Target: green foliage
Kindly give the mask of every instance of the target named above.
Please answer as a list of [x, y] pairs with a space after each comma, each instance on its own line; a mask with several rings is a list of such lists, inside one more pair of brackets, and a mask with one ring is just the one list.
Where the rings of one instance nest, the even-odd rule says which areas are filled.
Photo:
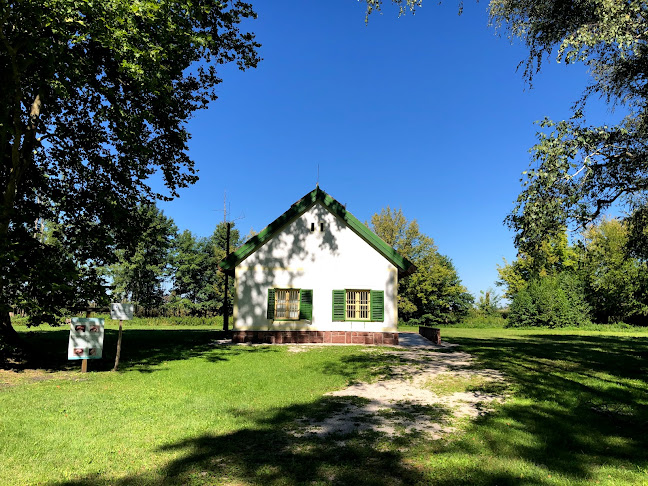
[[[223, 324], [223, 320], [222, 316], [207, 317], [185, 316], [170, 316], [168, 317], [135, 317], [127, 323], [127, 327], [142, 327], [146, 328], [165, 327], [192, 327], [213, 326], [218, 329], [222, 329]], [[103, 316], [107, 321], [111, 316]]]
[[529, 282], [527, 286], [516, 294], [511, 304], [507, 325], [511, 327], [530, 327], [537, 326], [554, 328], [558, 327], [577, 326], [589, 323], [590, 308], [585, 299], [585, 291], [583, 283], [575, 273], [564, 272], [558, 275], [535, 278]]
[[[597, 322], [603, 323], [621, 321], [644, 323], [648, 312], [648, 277], [646, 277], [646, 262], [632, 257], [632, 249], [630, 244], [629, 229], [632, 225], [624, 221], [613, 219], [604, 219], [597, 225], [591, 225], [581, 234], [581, 238], [575, 246], [568, 246], [565, 231], [556, 236], [542, 241], [539, 245], [534, 257], [521, 251], [517, 259], [511, 263], [498, 268], [500, 279], [497, 285], [505, 285], [507, 289], [506, 296], [513, 299], [532, 282], [538, 283], [546, 276], [577, 275], [585, 293], [585, 298], [591, 309], [591, 317]], [[517, 299], [516, 312], [529, 307], [537, 310], [528, 293]], [[514, 321], [522, 316], [531, 316], [534, 312], [526, 311], [514, 316]], [[581, 292], [580, 284], [577, 288], [577, 294]], [[549, 285], [547, 281], [539, 286]], [[554, 316], [550, 320], [555, 321]]]
[[[209, 238], [196, 238], [190, 231], [186, 231], [179, 235], [176, 241], [175, 253], [172, 259], [173, 284], [171, 297], [166, 306], [170, 310], [184, 313], [204, 315], [218, 313], [223, 313], [225, 275], [218, 271], [218, 264], [226, 255], [227, 227], [225, 223], [219, 223], [216, 227], [214, 232]], [[234, 251], [241, 243], [238, 229], [231, 222], [230, 241], [230, 252]], [[234, 285], [230, 284], [229, 289], [229, 313], [231, 316], [234, 296]]]
[[634, 208], [631, 212], [624, 220], [628, 234], [628, 240], [626, 243], [626, 249], [629, 256], [640, 260], [646, 262], [648, 261], [648, 197], [638, 198]]
[[497, 314], [499, 310], [499, 306], [501, 298], [491, 287], [485, 291], [480, 291], [480, 294], [475, 304], [475, 308], [480, 315], [487, 316], [492, 316]]
[[[542, 63], [555, 51], [558, 61], [584, 63], [592, 75], [591, 81], [569, 120], [557, 121], [546, 119], [542, 122], [538, 143], [532, 148], [533, 168], [526, 172], [525, 186], [508, 221], [517, 232], [516, 242], [522, 250], [532, 253], [539, 242], [562, 227], [573, 224], [585, 225], [595, 220], [614, 204], [625, 204], [632, 208], [642, 207], [643, 203], [636, 195], [644, 195], [648, 182], [645, 169], [645, 161], [648, 155], [648, 97], [645, 87], [645, 66], [648, 55], [646, 44], [648, 37], [648, 11], [644, 2], [634, 0], [626, 2], [590, 0], [579, 2], [496, 0], [491, 3], [491, 15], [496, 23], [506, 28], [511, 35], [523, 39], [529, 50], [526, 73], [529, 79], [539, 70]], [[590, 126], [585, 117], [586, 102], [591, 95], [622, 106], [627, 115], [618, 125]], [[639, 217], [634, 222], [640, 224], [637, 234], [642, 234], [646, 221]]]
[[590, 226], [583, 234], [583, 246], [581, 250], [581, 272], [584, 278], [588, 295], [596, 320], [600, 322], [631, 321], [645, 318], [648, 313], [648, 301], [646, 295], [648, 282], [646, 262], [629, 257], [627, 252], [628, 238], [627, 224], [617, 219], [604, 219], [597, 225]]
[[172, 258], [173, 274], [173, 291], [175, 295], [176, 304], [180, 308], [189, 304], [193, 304], [198, 301], [205, 279], [203, 274], [210, 266], [214, 257], [214, 252], [208, 243], [206, 239], [196, 238], [189, 230], [185, 230], [176, 237], [174, 253]]
[[405, 320], [417, 319], [428, 325], [455, 322], [467, 313], [472, 306], [473, 299], [461, 282], [451, 259], [439, 253], [433, 239], [421, 233], [416, 220], [408, 221], [403, 214], [401, 209], [395, 211], [388, 207], [372, 216], [370, 228], [380, 237], [416, 265], [417, 269], [412, 275], [399, 281], [398, 298], [399, 315]]
[[[135, 314], [132, 319], [124, 322], [124, 324], [128, 329], [153, 328], [188, 327], [213, 327], [217, 329], [222, 329], [223, 325], [223, 316], [202, 317], [186, 315], [180, 316], [169, 316], [139, 317]], [[17, 329], [23, 329], [31, 327], [28, 317], [17, 317], [15, 316], [11, 318], [13, 326]], [[107, 327], [116, 328], [117, 321], [112, 320], [109, 314], [100, 314], [93, 314], [92, 317], [103, 318]], [[77, 313], [76, 316], [81, 317], [85, 316], [85, 313]], [[67, 315], [67, 317], [75, 316], [74, 312]], [[63, 326], [63, 330], [67, 331], [67, 326]], [[64, 320], [61, 324], [65, 324]]]
[[[0, 182], [0, 333], [6, 334], [11, 326], [7, 315], [12, 305], [28, 307], [31, 314], [56, 314], [71, 301], [76, 283], [95, 269], [114, 262], [114, 248], [126, 249], [137, 228], [129, 217], [139, 203], [177, 195], [177, 190], [196, 181], [193, 161], [189, 157], [186, 123], [193, 113], [217, 98], [216, 87], [221, 81], [216, 68], [233, 61], [242, 69], [255, 67], [259, 60], [254, 35], [239, 31], [242, 20], [257, 17], [250, 5], [240, 1], [206, 2], [199, 0], [104, 0], [43, 0], [24, 2], [0, 2]], [[57, 246], [33, 237], [40, 232], [39, 219], [55, 223]], [[149, 185], [150, 176], [159, 173], [170, 195], [154, 193]]]
[[135, 214], [140, 231], [130, 251], [124, 250], [118, 250], [119, 262], [110, 268], [110, 272], [115, 290], [113, 295], [119, 300], [123, 300], [135, 303], [146, 308], [154, 308], [162, 305], [164, 292], [163, 283], [170, 274], [170, 255], [174, 239], [177, 233], [177, 228], [171, 219], [167, 217], [154, 205], [145, 204], [138, 207]]
[[[397, 5], [399, 9], [399, 16], [405, 14], [408, 10], [413, 13], [415, 12], [416, 8], [422, 6], [422, 0], [392, 0], [391, 3]], [[367, 5], [366, 16], [366, 20], [368, 23], [369, 16], [374, 12], [380, 12], [382, 6], [383, 0], [365, 0]]]
[[497, 266], [499, 277], [497, 285], [505, 287], [505, 297], [511, 299], [521, 290], [525, 288], [528, 282], [534, 278], [558, 274], [564, 271], [574, 270], [578, 262], [576, 250], [569, 245], [566, 231], [564, 230], [539, 242], [532, 254], [519, 250], [517, 259], [510, 263], [505, 260], [503, 266]]
[[451, 327], [454, 328], [504, 328], [507, 323], [506, 314], [500, 310], [492, 314], [485, 314], [475, 309], [473, 309], [459, 322]]

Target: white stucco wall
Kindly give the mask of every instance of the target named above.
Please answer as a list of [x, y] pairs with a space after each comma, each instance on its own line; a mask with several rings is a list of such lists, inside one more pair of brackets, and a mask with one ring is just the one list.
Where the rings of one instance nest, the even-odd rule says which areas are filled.
[[[321, 330], [397, 331], [397, 291], [398, 273], [396, 267], [348, 227], [346, 223], [333, 214], [318, 201], [314, 206], [287, 226], [268, 242], [240, 263], [235, 270], [234, 330]], [[333, 289], [363, 289], [384, 291], [384, 322], [333, 322], [332, 317], [332, 293]], [[313, 290], [313, 312], [312, 321], [274, 321], [267, 319], [267, 292], [269, 288], [300, 288]], [[311, 223], [315, 223], [315, 232], [310, 231]], [[320, 223], [324, 223], [324, 231], [320, 231]]]

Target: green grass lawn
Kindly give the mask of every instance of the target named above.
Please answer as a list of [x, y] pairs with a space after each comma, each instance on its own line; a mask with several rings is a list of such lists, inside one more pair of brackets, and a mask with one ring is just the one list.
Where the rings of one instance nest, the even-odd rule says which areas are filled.
[[58, 355], [43, 352], [39, 370], [0, 371], [0, 484], [94, 485], [215, 484], [348, 484], [531, 485], [648, 484], [648, 333], [444, 328], [441, 336], [477, 358], [477, 366], [500, 370], [507, 376], [509, 398], [484, 417], [459, 424], [459, 432], [435, 442], [413, 435], [390, 440], [378, 434], [356, 435], [343, 442], [338, 438], [296, 437], [290, 433], [296, 418], [322, 416], [339, 406], [339, 401], [322, 395], [328, 391], [338, 389], [353, 381], [373, 379], [385, 371], [380, 351], [368, 352], [362, 347], [320, 347], [294, 354], [285, 346], [216, 346], [212, 343], [222, 335], [212, 327], [126, 328], [119, 374], [110, 372], [117, 333], [112, 325], [106, 330], [105, 359], [90, 363], [91, 374], [79, 374], [79, 363], [65, 361], [67, 330], [22, 331], [38, 349], [59, 350]]

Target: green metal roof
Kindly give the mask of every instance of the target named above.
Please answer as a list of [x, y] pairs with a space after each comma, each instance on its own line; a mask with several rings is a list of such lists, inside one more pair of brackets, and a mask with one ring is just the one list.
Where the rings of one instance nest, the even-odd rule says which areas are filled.
[[398, 268], [400, 278], [415, 272], [416, 267], [351, 214], [344, 206], [318, 187], [317, 187], [291, 206], [288, 210], [271, 223], [258, 234], [250, 239], [242, 246], [219, 263], [219, 267], [228, 274], [233, 274], [235, 267], [242, 261], [281, 231], [286, 226], [309, 209], [318, 201], [319, 201], [335, 215], [341, 219], [359, 236], [377, 251]]

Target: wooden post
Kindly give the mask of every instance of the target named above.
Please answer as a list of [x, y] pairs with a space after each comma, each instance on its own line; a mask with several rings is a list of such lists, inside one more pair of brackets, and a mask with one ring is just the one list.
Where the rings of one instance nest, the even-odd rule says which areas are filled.
[[[228, 297], [228, 275], [225, 271], [224, 299], [224, 321], [223, 330], [228, 332], [229, 328], [229, 319], [228, 304], [229, 306]], [[230, 238], [230, 229], [231, 223], [227, 221], [226, 228], [226, 258], [229, 254]]]
[[[81, 372], [83, 373], [87, 373], [88, 371], [88, 359], [82, 359], [81, 362]], [[86, 310], [86, 318], [89, 318], [91, 315], [91, 311], [88, 307]]]
[[120, 318], [119, 325], [119, 329], [116, 355], [114, 367], [112, 371], [117, 371], [120, 357], [122, 341], [122, 332], [123, 330], [122, 325], [122, 321]]

